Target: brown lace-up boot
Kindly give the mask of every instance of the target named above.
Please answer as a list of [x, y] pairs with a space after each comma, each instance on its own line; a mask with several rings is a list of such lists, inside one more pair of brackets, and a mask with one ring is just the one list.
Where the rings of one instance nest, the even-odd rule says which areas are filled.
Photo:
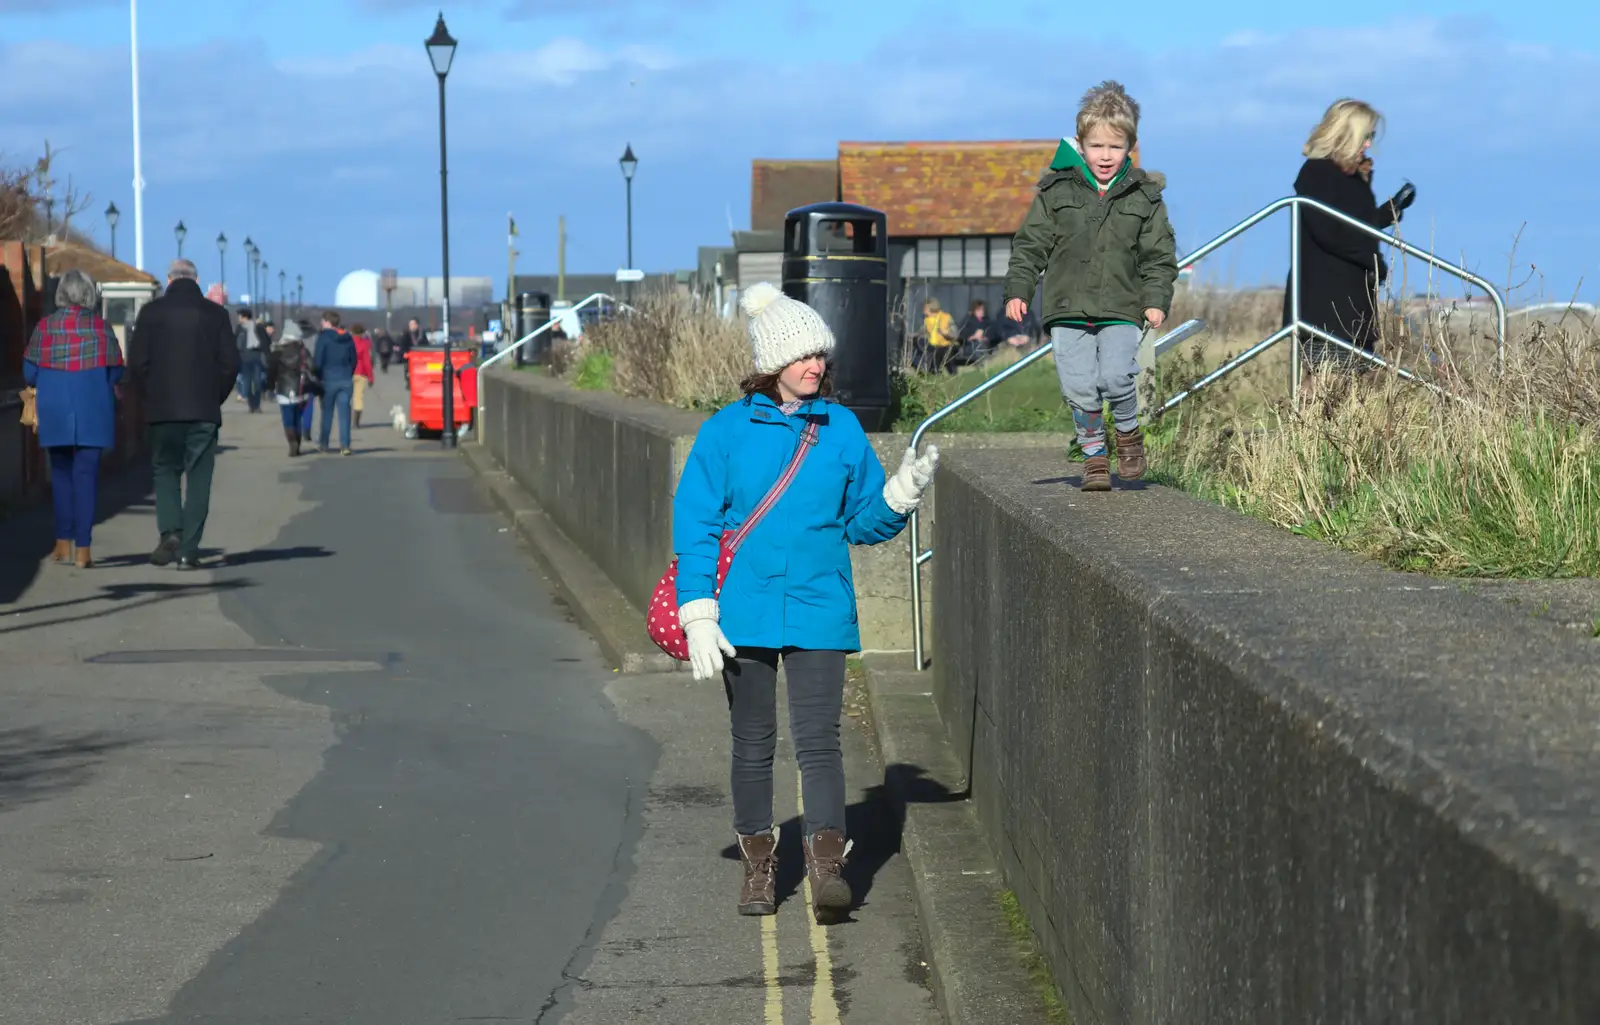
[[1084, 461], [1082, 482], [1080, 490], [1086, 492], [1103, 492], [1112, 490], [1108, 457], [1103, 454], [1087, 457]]
[[827, 829], [816, 832], [805, 844], [807, 880], [810, 887], [813, 913], [817, 922], [827, 924], [843, 916], [851, 907], [853, 900], [851, 889], [841, 873], [852, 845], [838, 829]]
[[738, 848], [745, 872], [738, 905], [738, 914], [748, 916], [760, 916], [776, 914], [775, 882], [777, 859], [778, 830], [776, 826], [771, 832], [748, 836], [738, 835]]
[[57, 539], [55, 543], [51, 559], [55, 563], [67, 564], [72, 561], [73, 544], [71, 540], [65, 540]]
[[1133, 431], [1125, 433], [1119, 430], [1116, 433], [1117, 467], [1118, 476], [1124, 480], [1138, 480], [1145, 474], [1148, 465], [1141, 430], [1138, 426]]

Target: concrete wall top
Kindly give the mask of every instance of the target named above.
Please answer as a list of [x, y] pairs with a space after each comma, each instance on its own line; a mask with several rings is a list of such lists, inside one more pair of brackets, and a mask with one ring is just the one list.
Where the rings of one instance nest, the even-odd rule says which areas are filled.
[[[1462, 834], [1518, 868], [1561, 905], [1600, 928], [1600, 642], [1530, 615], [1499, 599], [1474, 595], [1466, 582], [1389, 571], [1368, 561], [1160, 486], [1101, 495], [1083, 495], [1067, 480], [1068, 464], [1039, 454], [1000, 450], [980, 456], [953, 452], [943, 466], [1025, 528], [1030, 543], [1066, 551], [1098, 581], [1112, 581], [1128, 600], [1251, 683], [1257, 694], [1308, 726], [1323, 743], [1341, 747], [1389, 785], [1428, 807]], [[947, 527], [942, 545], [960, 546]]]

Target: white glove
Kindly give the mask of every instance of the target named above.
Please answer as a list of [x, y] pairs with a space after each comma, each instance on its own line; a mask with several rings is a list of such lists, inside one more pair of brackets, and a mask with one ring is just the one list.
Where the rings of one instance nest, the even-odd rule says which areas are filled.
[[933, 481], [939, 458], [937, 445], [929, 444], [924, 455], [919, 457], [914, 449], [908, 447], [897, 473], [886, 482], [883, 494], [886, 503], [898, 514], [905, 515], [917, 509], [926, 490]]
[[679, 618], [686, 635], [692, 671], [695, 680], [710, 680], [720, 676], [724, 667], [724, 656], [731, 658], [737, 656], [737, 651], [722, 632], [719, 625], [719, 605], [715, 599], [706, 598], [691, 601], [679, 606]]

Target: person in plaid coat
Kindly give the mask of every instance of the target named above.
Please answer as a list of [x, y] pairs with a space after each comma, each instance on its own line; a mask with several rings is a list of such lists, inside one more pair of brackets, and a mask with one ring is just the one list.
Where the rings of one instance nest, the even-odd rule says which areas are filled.
[[35, 389], [39, 443], [49, 453], [57, 538], [52, 558], [59, 563], [74, 561], [82, 569], [92, 565], [91, 546], [102, 452], [116, 445], [116, 387], [125, 370], [118, 339], [98, 313], [99, 289], [87, 274], [74, 270], [62, 275], [56, 294], [57, 310], [38, 322], [24, 356], [24, 378]]

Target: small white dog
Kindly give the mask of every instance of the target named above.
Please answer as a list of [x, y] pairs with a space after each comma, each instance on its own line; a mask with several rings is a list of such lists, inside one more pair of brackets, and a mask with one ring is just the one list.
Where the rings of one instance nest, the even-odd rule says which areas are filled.
[[408, 424], [408, 419], [403, 407], [399, 405], [396, 405], [391, 408], [391, 416], [394, 429], [399, 432], [403, 433], [407, 430]]

